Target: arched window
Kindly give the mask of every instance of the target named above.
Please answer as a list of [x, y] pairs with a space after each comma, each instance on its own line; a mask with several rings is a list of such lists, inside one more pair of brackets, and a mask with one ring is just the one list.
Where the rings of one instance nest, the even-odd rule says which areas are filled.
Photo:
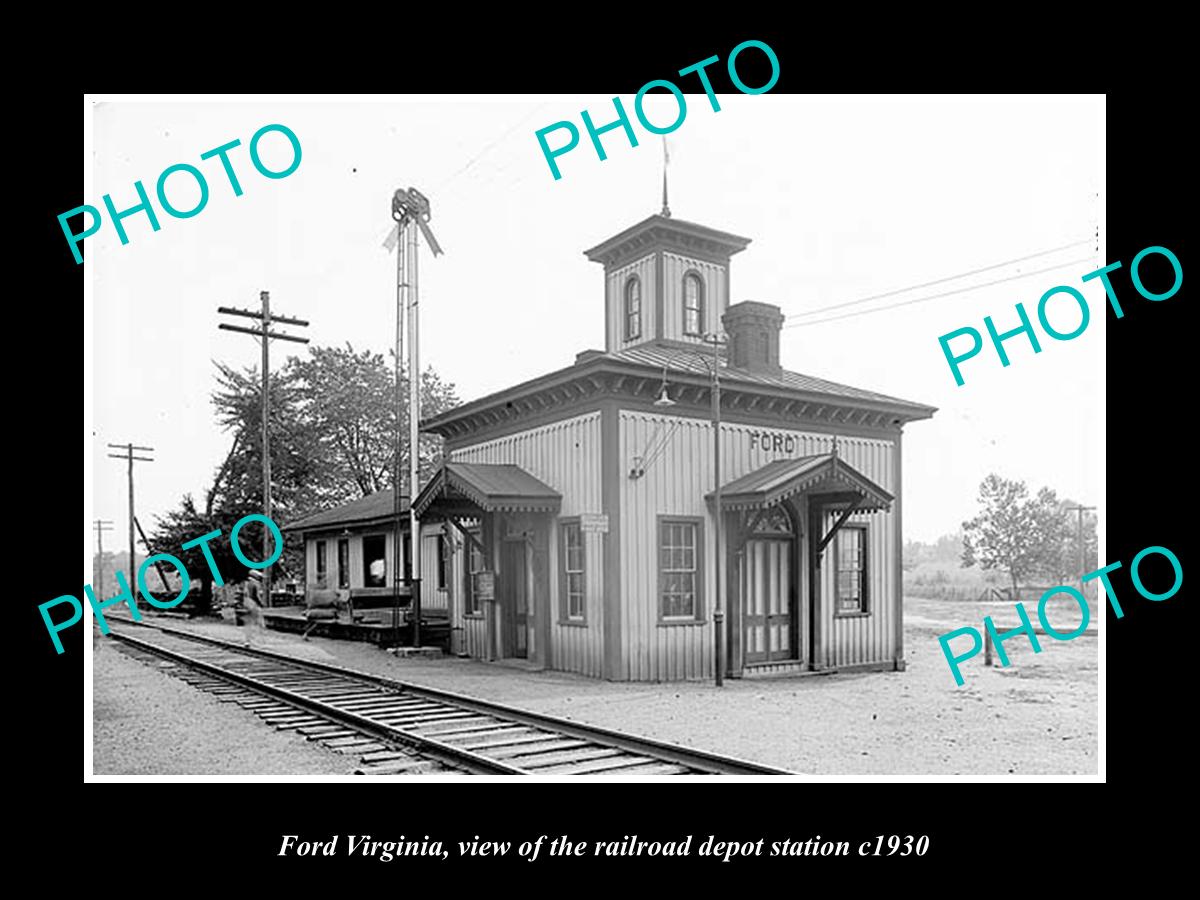
[[641, 327], [641, 303], [640, 280], [636, 275], [628, 278], [625, 285], [625, 340], [629, 341], [640, 337]]
[[689, 273], [684, 276], [683, 286], [684, 326], [684, 334], [698, 336], [703, 333], [703, 284], [698, 274]]
[[793, 530], [792, 522], [786, 511], [781, 506], [775, 506], [766, 512], [757, 522], [754, 529], [756, 534], [791, 534]]

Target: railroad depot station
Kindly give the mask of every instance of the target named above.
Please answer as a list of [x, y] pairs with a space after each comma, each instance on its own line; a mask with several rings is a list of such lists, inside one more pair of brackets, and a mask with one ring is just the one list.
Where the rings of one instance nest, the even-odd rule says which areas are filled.
[[[586, 251], [604, 270], [605, 349], [580, 352], [573, 365], [487, 395], [422, 423], [422, 430], [444, 437], [443, 464], [411, 503], [421, 524], [421, 610], [430, 634], [444, 633], [450, 653], [488, 660], [524, 658], [527, 665], [622, 681], [665, 681], [714, 677], [717, 553], [722, 557], [725, 674], [730, 676], [904, 668], [901, 574], [902, 524], [901, 452], [904, 424], [933, 416], [934, 408], [786, 370], [780, 362], [780, 308], [763, 302], [730, 303], [730, 261], [751, 243], [746, 238], [657, 213]], [[394, 512], [391, 491], [382, 492], [289, 524], [288, 533], [305, 541], [305, 582], [310, 590], [323, 583], [362, 603], [392, 596]], [[714, 359], [718, 376], [720, 509], [716, 504], [712, 408]], [[705, 339], [723, 333], [722, 345]]]

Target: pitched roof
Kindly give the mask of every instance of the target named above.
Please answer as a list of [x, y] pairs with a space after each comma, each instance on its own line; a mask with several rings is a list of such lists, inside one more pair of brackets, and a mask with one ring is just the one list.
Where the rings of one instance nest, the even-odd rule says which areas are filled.
[[446, 494], [461, 496], [485, 511], [557, 511], [561, 504], [561, 494], [516, 465], [506, 464], [483, 464], [447, 462], [421, 492], [413, 506], [420, 516], [434, 504], [437, 499]]
[[[675, 342], [658, 344], [648, 343], [621, 351], [609, 352], [594, 350], [581, 353], [575, 364], [466, 402], [421, 422], [422, 431], [439, 433], [448, 425], [485, 410], [505, 406], [506, 402], [556, 387], [576, 379], [607, 372], [653, 377], [662, 373], [664, 367], [671, 373], [709, 378], [709, 371], [699, 354], [704, 352], [701, 348]], [[905, 421], [929, 418], [937, 411], [934, 407], [786, 370], [777, 375], [755, 372], [728, 366], [723, 359], [720, 370], [722, 383], [728, 387], [743, 390], [761, 389], [764, 393], [785, 392], [805, 402], [854, 405], [893, 414]]]
[[[833, 382], [796, 372], [784, 370], [778, 375], [756, 372], [728, 366], [723, 359], [720, 372], [722, 382], [756, 384], [850, 399], [897, 405], [932, 412], [934, 408], [887, 395]], [[695, 354], [705, 351], [698, 347], [694, 353], [680, 353], [675, 345], [644, 344], [616, 352], [600, 354], [597, 358], [606, 358], [653, 366], [660, 369], [666, 366], [669, 372], [683, 372], [708, 376], [711, 372]]]
[[714, 245], [730, 256], [743, 250], [751, 243], [751, 239], [696, 223], [659, 214], [654, 214], [584, 252], [585, 256], [592, 261], [601, 261], [605, 255], [629, 241], [649, 232], [682, 234]]
[[[356, 524], [360, 525], [389, 520], [394, 516], [393, 501], [393, 491], [389, 489], [374, 493], [348, 503], [298, 519], [284, 526], [283, 531], [307, 531]], [[401, 510], [406, 514], [409, 508], [408, 497], [401, 495]]]
[[[826, 489], [832, 486], [854, 490], [863, 496], [857, 507], [864, 511], [889, 508], [895, 497], [833, 453], [775, 460], [722, 486], [722, 506], [727, 509], [754, 509], [772, 506], [786, 498], [818, 486]], [[710, 493], [707, 498], [712, 499], [715, 495]]]

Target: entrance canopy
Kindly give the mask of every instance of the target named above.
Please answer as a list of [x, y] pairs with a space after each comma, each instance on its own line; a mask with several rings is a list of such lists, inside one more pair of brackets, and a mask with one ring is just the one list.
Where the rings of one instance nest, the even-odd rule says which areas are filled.
[[561, 507], [561, 495], [550, 487], [516, 465], [446, 462], [421, 492], [412, 507], [419, 518], [429, 514], [457, 514], [476, 512], [558, 512]]
[[[725, 510], [762, 510], [776, 505], [783, 500], [801, 493], [852, 493], [860, 495], [855, 512], [888, 511], [894, 497], [833, 453], [773, 461], [722, 486], [722, 505]], [[711, 504], [716, 496], [711, 492], [707, 498]]]

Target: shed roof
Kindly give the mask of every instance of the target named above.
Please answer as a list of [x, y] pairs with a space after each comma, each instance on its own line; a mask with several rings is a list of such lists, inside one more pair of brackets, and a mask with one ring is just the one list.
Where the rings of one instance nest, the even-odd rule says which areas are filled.
[[[303, 517], [284, 526], [283, 531], [308, 531], [341, 526], [370, 524], [390, 520], [394, 515], [392, 489], [387, 489], [318, 513]], [[408, 496], [401, 495], [401, 512], [407, 514], [409, 507]]]

